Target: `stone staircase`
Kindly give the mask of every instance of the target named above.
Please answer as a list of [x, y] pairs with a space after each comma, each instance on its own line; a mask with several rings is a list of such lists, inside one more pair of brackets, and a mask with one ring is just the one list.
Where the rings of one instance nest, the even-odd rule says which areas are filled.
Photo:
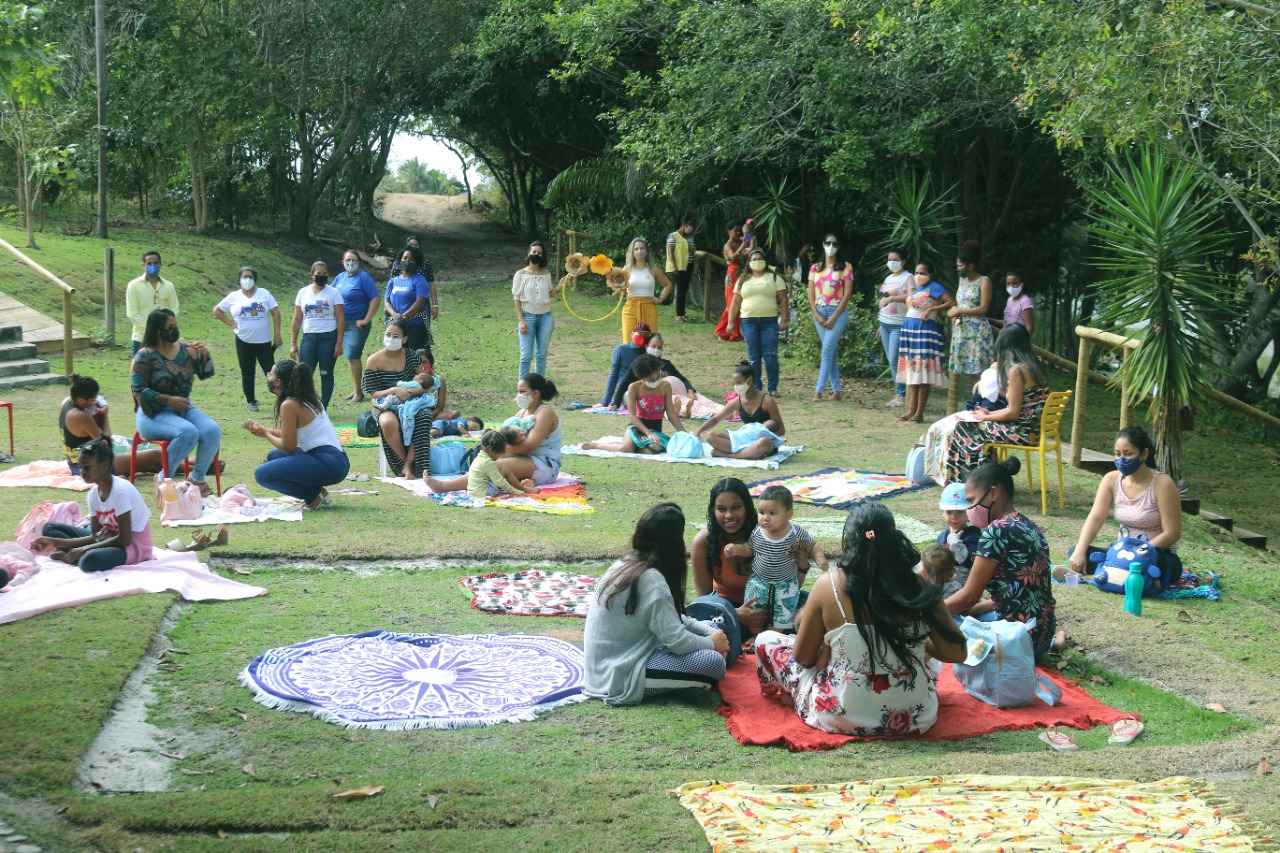
[[49, 371], [50, 365], [48, 361], [37, 358], [37, 344], [25, 342], [22, 327], [18, 325], [0, 325], [0, 391], [16, 388], [65, 383], [66, 377]]

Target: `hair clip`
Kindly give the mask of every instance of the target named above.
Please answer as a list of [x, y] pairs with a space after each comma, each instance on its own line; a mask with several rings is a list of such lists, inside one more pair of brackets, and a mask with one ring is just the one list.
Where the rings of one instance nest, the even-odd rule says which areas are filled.
[[876, 537], [874, 530], [869, 530], [865, 532], [865, 537], [869, 540], [874, 541]]

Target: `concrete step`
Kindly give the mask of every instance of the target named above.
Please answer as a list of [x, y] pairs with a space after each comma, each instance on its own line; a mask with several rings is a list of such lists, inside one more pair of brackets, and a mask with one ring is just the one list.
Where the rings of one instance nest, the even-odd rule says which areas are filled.
[[0, 392], [7, 390], [61, 384], [66, 385], [66, 377], [60, 374], [46, 373], [0, 376]]
[[1232, 518], [1226, 517], [1207, 510], [1202, 509], [1198, 515], [1207, 521], [1220, 527], [1228, 531], [1232, 531], [1234, 526], [1234, 522]]
[[1200, 499], [1183, 496], [1180, 498], [1181, 504], [1181, 509], [1184, 514], [1196, 515], [1201, 512], [1201, 503]]
[[35, 343], [17, 342], [6, 342], [0, 343], [0, 362], [22, 359], [29, 359], [34, 358], [37, 354], [37, 348]]
[[7, 361], [0, 361], [0, 377], [9, 376], [16, 376], [30, 374], [41, 374], [49, 371], [49, 362], [41, 359], [29, 358], [21, 358]]
[[1236, 526], [1232, 532], [1240, 542], [1255, 548], [1262, 549], [1266, 549], [1267, 545], [1267, 539], [1265, 535], [1244, 529]]
[[0, 343], [11, 343], [23, 341], [23, 330], [21, 325], [4, 325], [0, 327]]
[[[1081, 459], [1078, 468], [1098, 474], [1104, 474], [1115, 469], [1114, 456], [1105, 454], [1085, 448], [1081, 448]], [[1062, 446], [1062, 452], [1064, 460], [1070, 459], [1072, 452], [1071, 445], [1064, 442]]]

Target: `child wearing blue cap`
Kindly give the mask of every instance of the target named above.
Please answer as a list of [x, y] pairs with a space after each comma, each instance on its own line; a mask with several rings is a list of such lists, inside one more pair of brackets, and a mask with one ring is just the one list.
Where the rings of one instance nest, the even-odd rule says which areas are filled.
[[[953, 581], [963, 587], [967, 582], [982, 531], [976, 526], [969, 524], [967, 513], [968, 505], [965, 495], [963, 482], [952, 482], [944, 488], [939, 503], [946, 525], [937, 537], [937, 544], [947, 548], [954, 558], [955, 570]], [[984, 621], [991, 621], [996, 618], [990, 600], [983, 600], [966, 614]]]

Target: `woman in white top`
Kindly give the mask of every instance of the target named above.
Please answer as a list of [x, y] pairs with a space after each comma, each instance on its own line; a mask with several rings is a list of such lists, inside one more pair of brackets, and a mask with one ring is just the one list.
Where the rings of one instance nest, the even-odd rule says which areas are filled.
[[[635, 238], [628, 248], [625, 268], [628, 278], [625, 288], [627, 298], [622, 310], [621, 331], [623, 344], [628, 342], [637, 323], [647, 323], [651, 332], [659, 330], [657, 304], [666, 302], [673, 288], [673, 283], [660, 268], [652, 263], [647, 242], [642, 238]], [[656, 295], [658, 283], [663, 287], [660, 295]]]
[[518, 378], [531, 371], [531, 363], [535, 365], [534, 372], [545, 376], [547, 354], [554, 327], [552, 304], [560, 288], [551, 284], [551, 273], [547, 264], [547, 248], [540, 240], [530, 243], [526, 266], [515, 273], [512, 285], [512, 294], [518, 321], [520, 355]]
[[239, 270], [239, 287], [221, 300], [212, 311], [214, 318], [233, 329], [236, 339], [236, 349], [242, 381], [242, 389], [250, 412], [258, 412], [255, 361], [265, 376], [275, 359], [275, 352], [282, 344], [280, 309], [270, 291], [257, 286], [257, 273], [252, 267], [246, 266]]
[[903, 321], [906, 315], [905, 305], [892, 297], [905, 297], [914, 287], [914, 277], [905, 264], [905, 250], [892, 248], [887, 254], [887, 265], [890, 272], [879, 287], [879, 325], [877, 334], [887, 356], [890, 373], [894, 378], [895, 396], [887, 405], [891, 407], [903, 407], [905, 403], [906, 384], [897, 379], [898, 353]]
[[[318, 369], [321, 377], [321, 401], [326, 408], [329, 403], [334, 385], [333, 368], [342, 350], [342, 342], [345, 332], [344, 300], [340, 292], [329, 283], [327, 265], [322, 261], [315, 261], [311, 267], [311, 284], [303, 287], [297, 293], [291, 328], [290, 358], [309, 365], [313, 372]], [[302, 340], [299, 346], [299, 332]]]
[[774, 696], [796, 712], [807, 725], [824, 731], [862, 736], [897, 736], [926, 732], [936, 720], [938, 707], [934, 678], [925, 656], [956, 663], [966, 659], [966, 645], [943, 601], [942, 589], [913, 572], [920, 555], [894, 522], [892, 513], [879, 502], [870, 501], [857, 506], [846, 519], [843, 534], [843, 553], [837, 567], [815, 580], [795, 637], [767, 630], [756, 637], [757, 671], [765, 694]]
[[278, 428], [269, 429], [250, 419], [242, 425], [253, 435], [267, 439], [274, 446], [265, 462], [255, 470], [255, 481], [262, 487], [302, 500], [306, 509], [318, 509], [332, 506], [332, 499], [324, 487], [341, 483], [347, 476], [350, 465], [333, 426], [315, 391], [311, 367], [291, 360], [284, 360], [274, 365], [268, 375], [268, 386], [277, 397], [275, 411]]

